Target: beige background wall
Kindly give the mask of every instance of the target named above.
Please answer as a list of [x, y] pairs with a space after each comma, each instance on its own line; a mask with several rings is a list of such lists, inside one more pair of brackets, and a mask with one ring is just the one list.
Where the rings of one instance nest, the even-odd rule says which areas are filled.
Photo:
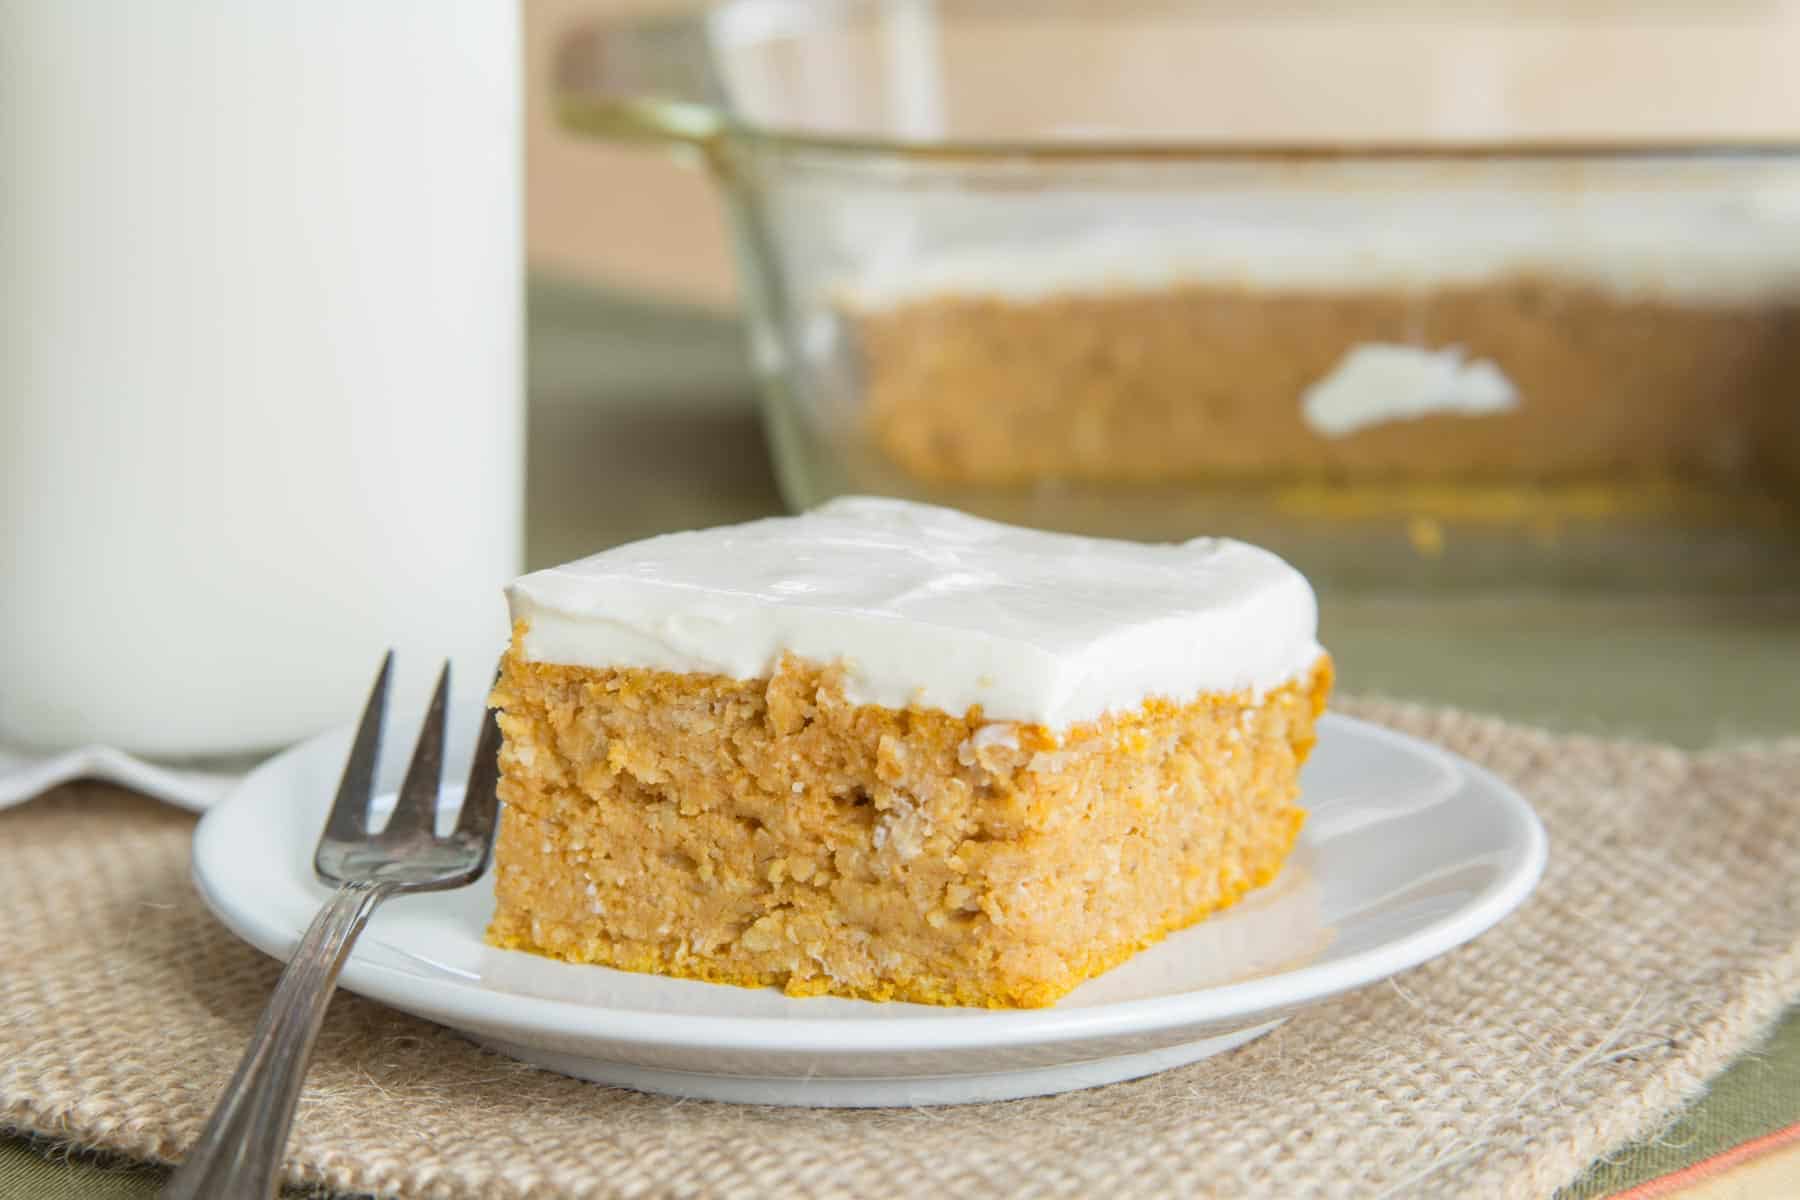
[[652, 149], [615, 148], [573, 138], [555, 127], [547, 98], [555, 41], [573, 25], [615, 14], [625, 15], [684, 7], [678, 0], [524, 0], [527, 64], [527, 244], [531, 265], [536, 270], [582, 281], [618, 284], [717, 306], [730, 304], [732, 271], [720, 204], [715, 190], [702, 172], [676, 163]]

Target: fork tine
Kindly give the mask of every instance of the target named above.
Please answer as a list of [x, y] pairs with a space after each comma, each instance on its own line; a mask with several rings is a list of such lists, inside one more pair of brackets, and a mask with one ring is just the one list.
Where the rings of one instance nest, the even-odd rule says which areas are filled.
[[447, 660], [440, 675], [390, 820], [383, 833], [384, 837], [404, 837], [421, 833], [428, 837], [434, 835], [435, 816], [440, 793], [450, 675], [450, 665]]
[[383, 733], [386, 698], [395, 653], [390, 649], [385, 655], [364, 709], [328, 820], [325, 835], [327, 839], [346, 841], [365, 838], [368, 830], [368, 814]]
[[485, 867], [487, 855], [491, 850], [498, 806], [497, 787], [499, 772], [498, 756], [501, 740], [497, 710], [489, 708], [484, 714], [482, 728], [474, 754], [467, 785], [455, 832], [459, 840], [477, 843], [484, 848], [478, 872]]

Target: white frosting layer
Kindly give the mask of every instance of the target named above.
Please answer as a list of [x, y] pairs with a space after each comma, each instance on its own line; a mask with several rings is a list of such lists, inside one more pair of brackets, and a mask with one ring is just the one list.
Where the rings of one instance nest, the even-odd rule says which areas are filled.
[[1302, 396], [1302, 414], [1309, 427], [1325, 437], [1341, 437], [1384, 424], [1442, 414], [1491, 415], [1517, 408], [1517, 391], [1504, 373], [1489, 360], [1465, 361], [1461, 349], [1432, 350], [1413, 346], [1369, 343], [1353, 347], [1327, 376], [1311, 385]]
[[1622, 212], [1587, 213], [1567, 221], [1470, 220], [1456, 227], [1408, 222], [1404, 217], [1336, 228], [1296, 220], [1291, 227], [1225, 222], [1214, 228], [1143, 232], [1099, 231], [1075, 237], [999, 235], [978, 249], [912, 252], [877, 263], [844, 288], [843, 297], [852, 308], [879, 310], [946, 295], [983, 295], [1025, 301], [1070, 294], [1157, 290], [1190, 283], [1305, 291], [1468, 285], [1522, 273], [1578, 281], [1615, 294], [1731, 302], [1800, 295], [1800, 214], [1736, 210], [1715, 214], [1712, 221], [1637, 218]]
[[844, 662], [851, 700], [897, 708], [913, 704], [960, 714], [978, 704], [990, 719], [1035, 722], [1057, 729], [1160, 696], [1181, 702], [1203, 692], [1268, 689], [1299, 676], [1318, 659], [1315, 595], [1301, 574], [1268, 551], [1223, 538], [1154, 545], [1032, 531], [904, 501], [856, 497], [837, 500], [803, 515], [652, 538], [521, 578], [507, 591], [514, 619], [528, 624], [522, 651], [532, 661], [591, 667], [627, 666], [752, 678], [768, 675], [785, 652], [816, 662]]

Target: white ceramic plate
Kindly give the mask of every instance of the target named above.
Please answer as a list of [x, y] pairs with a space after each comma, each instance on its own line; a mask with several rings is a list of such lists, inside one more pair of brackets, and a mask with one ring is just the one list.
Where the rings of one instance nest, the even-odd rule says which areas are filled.
[[[493, 905], [489, 885], [389, 901], [374, 917], [343, 972], [341, 986], [459, 1030], [498, 1051], [563, 1073], [642, 1090], [727, 1101], [834, 1106], [960, 1103], [1046, 1094], [1133, 1078], [1200, 1059], [1247, 1042], [1299, 1009], [1422, 963], [1478, 935], [1515, 909], [1535, 886], [1546, 860], [1546, 834], [1525, 801], [1490, 774], [1429, 744], [1350, 719], [1327, 715], [1302, 784], [1310, 817], [1288, 867], [1273, 885], [1084, 985], [1049, 1010], [994, 1011], [809, 998], [561, 963], [486, 946], [481, 937]], [[193, 871], [206, 902], [234, 932], [271, 955], [286, 958], [328, 893], [310, 874], [313, 848], [347, 751], [348, 729], [302, 745], [260, 767], [200, 822]], [[478, 713], [455, 713], [449, 760], [453, 779], [465, 770]], [[390, 746], [384, 777], [392, 788], [410, 746]]]

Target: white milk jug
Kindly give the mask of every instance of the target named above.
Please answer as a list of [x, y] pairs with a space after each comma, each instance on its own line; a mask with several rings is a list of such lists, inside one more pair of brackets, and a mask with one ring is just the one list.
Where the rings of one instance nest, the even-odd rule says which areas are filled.
[[165, 758], [262, 751], [355, 716], [384, 648], [394, 645], [415, 698], [447, 654], [472, 688], [489, 676], [507, 634], [500, 588], [520, 568], [522, 439], [519, 11], [510, 0], [0, 0], [0, 743], [47, 748], [98, 742]]

